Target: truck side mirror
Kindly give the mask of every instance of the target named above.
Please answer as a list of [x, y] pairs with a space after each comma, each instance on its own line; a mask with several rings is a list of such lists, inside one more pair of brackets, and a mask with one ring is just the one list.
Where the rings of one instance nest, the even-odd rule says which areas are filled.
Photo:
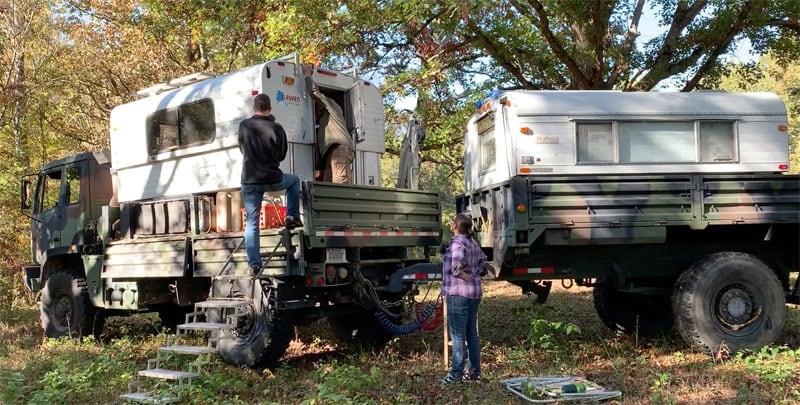
[[30, 211], [31, 207], [30, 198], [30, 180], [27, 178], [23, 178], [21, 181], [21, 205], [20, 207], [21, 211], [26, 212]]

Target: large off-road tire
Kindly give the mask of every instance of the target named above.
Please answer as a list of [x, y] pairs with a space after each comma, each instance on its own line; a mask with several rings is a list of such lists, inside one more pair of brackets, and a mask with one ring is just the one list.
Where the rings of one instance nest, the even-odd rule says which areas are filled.
[[74, 270], [64, 269], [56, 272], [48, 278], [42, 291], [40, 312], [41, 324], [47, 337], [56, 337], [69, 336], [79, 338], [92, 335], [99, 337], [103, 330], [105, 318], [102, 312], [92, 305], [89, 298], [85, 276]]
[[[256, 303], [251, 302], [245, 315], [237, 319], [235, 328], [221, 333], [217, 351], [226, 363], [237, 366], [255, 368], [271, 367], [283, 356], [293, 336], [293, 325], [286, 313], [274, 310], [274, 302], [270, 304], [268, 309], [258, 309]], [[224, 313], [222, 318], [213, 321], [225, 322]]]
[[775, 341], [783, 327], [786, 314], [785, 297], [781, 285], [773, 271], [764, 263], [752, 255], [736, 252], [718, 252], [710, 255], [694, 264], [681, 275], [675, 286], [672, 301], [677, 329], [683, 338], [696, 350], [712, 354], [725, 347], [731, 352], [743, 349], [756, 350]]
[[334, 337], [338, 343], [345, 346], [366, 348], [373, 350], [382, 350], [392, 338], [393, 334], [385, 329], [377, 320], [372, 312], [359, 311], [351, 314], [343, 315], [330, 315], [327, 319]]
[[619, 291], [614, 279], [597, 279], [593, 292], [594, 305], [598, 316], [605, 325], [611, 330], [628, 334], [636, 333], [640, 336], [645, 336], [672, 329], [673, 319], [669, 297], [654, 295], [625, 292]]

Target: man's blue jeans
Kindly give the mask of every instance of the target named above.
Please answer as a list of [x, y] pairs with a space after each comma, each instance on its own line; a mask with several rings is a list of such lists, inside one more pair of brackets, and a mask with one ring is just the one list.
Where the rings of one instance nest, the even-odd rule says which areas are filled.
[[478, 309], [481, 298], [468, 298], [460, 296], [446, 296], [449, 332], [452, 345], [451, 368], [449, 375], [453, 378], [459, 380], [463, 377], [466, 357], [467, 353], [471, 371], [480, 373], [480, 346], [477, 322]]
[[249, 265], [259, 267], [263, 264], [260, 255], [259, 224], [260, 212], [264, 193], [272, 191], [286, 190], [287, 210], [287, 215], [298, 219], [300, 218], [299, 209], [300, 181], [298, 176], [284, 172], [282, 181], [271, 184], [242, 184], [241, 188], [242, 196], [246, 214], [245, 241], [246, 251]]

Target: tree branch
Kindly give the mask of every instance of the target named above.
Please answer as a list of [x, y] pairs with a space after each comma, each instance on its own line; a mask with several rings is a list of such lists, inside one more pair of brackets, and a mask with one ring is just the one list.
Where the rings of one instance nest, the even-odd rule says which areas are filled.
[[535, 84], [529, 81], [518, 67], [511, 61], [507, 59], [501, 50], [501, 46], [496, 45], [475, 23], [468, 19], [467, 24], [478, 42], [484, 45], [484, 49], [504, 68], [514, 77], [528, 89], [536, 90], [540, 89]]
[[[632, 84], [632, 88], [640, 90], [651, 90], [659, 81], [676, 73], [682, 71], [677, 69], [673, 59], [675, 50], [677, 49], [681, 34], [707, 4], [707, 0], [698, 0], [689, 7], [682, 1], [678, 1], [672, 19], [672, 24], [665, 37], [661, 47], [649, 67], [645, 67], [643, 70], [647, 71], [643, 78], [637, 82]], [[690, 58], [695, 57], [693, 64], [702, 53], [693, 52]], [[688, 57], [682, 62], [687, 62]]]
[[631, 19], [631, 23], [625, 34], [621, 48], [620, 58], [616, 61], [612, 67], [608, 82], [609, 87], [610, 85], [612, 88], [622, 74], [630, 69], [629, 63], [631, 59], [631, 55], [634, 50], [633, 46], [637, 37], [640, 35], [639, 28], [639, 24], [642, 14], [645, 0], [638, 0]]
[[589, 82], [575, 61], [569, 56], [555, 37], [551, 29], [547, 15], [543, 5], [537, 0], [528, 0], [528, 4], [536, 11], [536, 15], [533, 14], [517, 0], [509, 0], [522, 15], [526, 15], [531, 21], [533, 25], [539, 28], [540, 32], [559, 60], [565, 64], [571, 75], [577, 82], [577, 88], [589, 88]]
[[717, 65], [717, 60], [732, 42], [737, 33], [741, 32], [743, 26], [749, 15], [760, 12], [763, 8], [762, 3], [755, 1], [747, 1], [744, 6], [738, 14], [736, 20], [730, 26], [721, 41], [716, 41], [714, 46], [711, 50], [703, 63], [693, 76], [684, 86], [682, 91], [689, 91], [695, 88], [700, 81], [707, 73], [710, 70]]
[[797, 17], [795, 16], [785, 19], [773, 20], [769, 20], [764, 24], [768, 26], [772, 26], [792, 31], [800, 35], [800, 23]]
[[605, 38], [608, 33], [608, 23], [611, 7], [607, 7], [603, 8], [606, 2], [602, 1], [597, 1], [593, 3], [591, 13], [594, 32], [594, 56], [591, 81], [594, 87], [601, 83], [604, 70], [604, 55], [606, 43]]

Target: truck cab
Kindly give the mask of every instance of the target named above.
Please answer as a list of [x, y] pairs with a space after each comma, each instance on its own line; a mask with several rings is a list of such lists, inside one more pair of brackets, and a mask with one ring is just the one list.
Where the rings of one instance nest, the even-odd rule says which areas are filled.
[[107, 234], [106, 230], [98, 230], [98, 225], [103, 223], [99, 217], [107, 211], [113, 195], [111, 184], [110, 163], [108, 150], [101, 152], [86, 152], [66, 157], [49, 163], [38, 174], [27, 176], [23, 182], [22, 208], [31, 216], [31, 258], [36, 265], [26, 267], [26, 285], [32, 287], [42, 276], [47, 277], [47, 273], [63, 265], [64, 258], [71, 254], [96, 250], [103, 241], [99, 233]]

